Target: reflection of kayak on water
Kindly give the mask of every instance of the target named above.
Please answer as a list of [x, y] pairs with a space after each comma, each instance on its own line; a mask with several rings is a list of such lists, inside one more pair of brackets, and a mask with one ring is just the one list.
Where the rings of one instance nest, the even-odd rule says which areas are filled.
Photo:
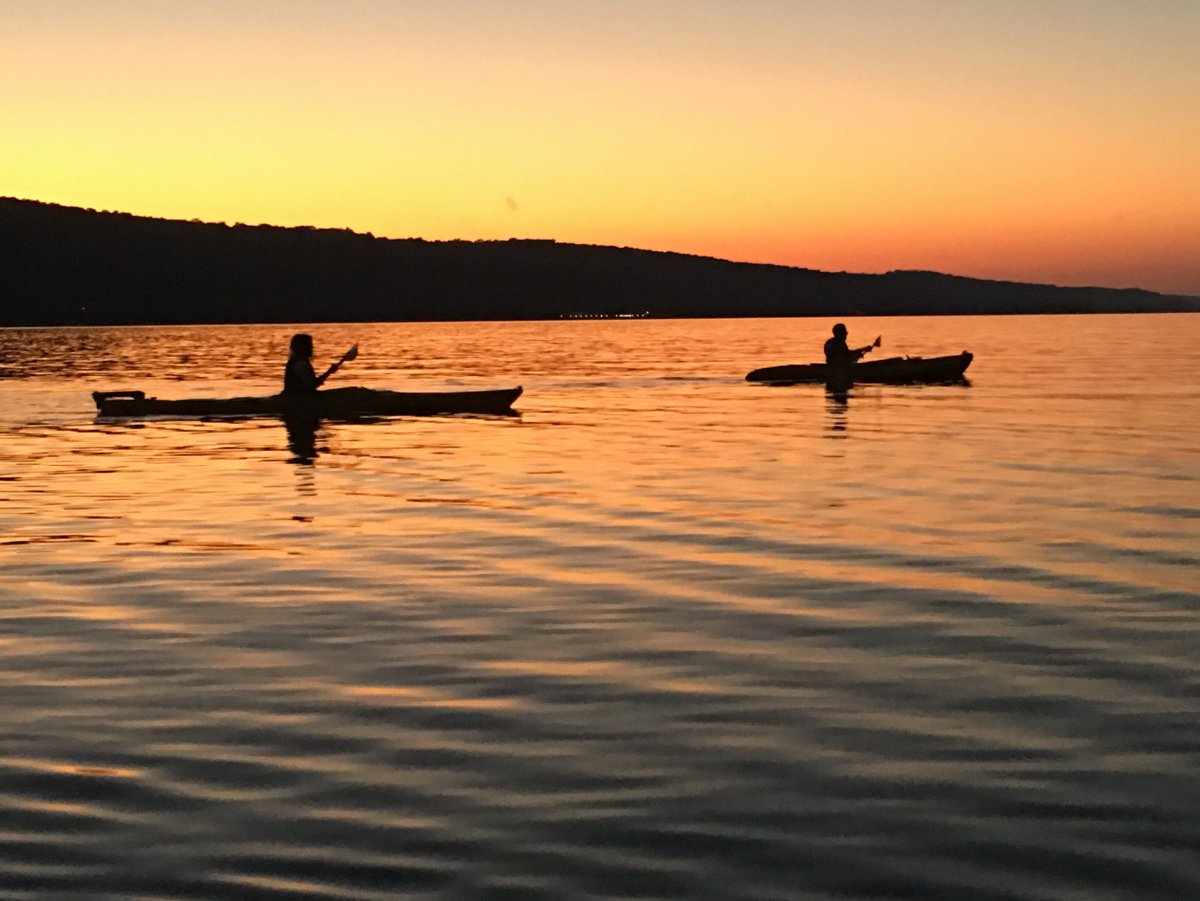
[[98, 413], [101, 417], [130, 418], [153, 416], [265, 416], [333, 418], [351, 416], [393, 415], [480, 414], [512, 414], [512, 405], [522, 392], [522, 387], [496, 390], [416, 392], [401, 392], [354, 387], [318, 391], [311, 394], [280, 394], [260, 397], [168, 399], [148, 397], [142, 391], [120, 391], [92, 392]]
[[938, 383], [962, 381], [966, 370], [974, 356], [965, 351], [957, 355], [928, 358], [916, 357], [898, 357], [842, 364], [815, 363], [774, 366], [754, 370], [746, 376], [746, 381], [778, 383], [807, 383], [830, 382], [859, 383]]

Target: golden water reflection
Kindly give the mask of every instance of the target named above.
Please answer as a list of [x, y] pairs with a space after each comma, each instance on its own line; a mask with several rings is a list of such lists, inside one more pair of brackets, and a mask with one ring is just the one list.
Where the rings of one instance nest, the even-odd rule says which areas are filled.
[[291, 454], [289, 463], [310, 466], [314, 463], [321, 450], [318, 446], [318, 433], [321, 428], [320, 418], [313, 416], [290, 416], [283, 420], [286, 432], [288, 449]]
[[[374, 324], [311, 326], [322, 346], [362, 346], [353, 381], [385, 387], [526, 383], [521, 419], [397, 418], [359, 423], [264, 420], [97, 423], [87, 395], [96, 387], [137, 389], [216, 396], [270, 392], [290, 327], [117, 330], [10, 338], [0, 393], [0, 673], [5, 713], [0, 791], [8, 815], [0, 855], [0, 896], [217, 897], [253, 891], [312, 896], [614, 897], [636, 892], [663, 897], [997, 897], [1128, 896], [1162, 901], [1197, 896], [1195, 647], [1199, 646], [1200, 321], [1189, 317], [959, 318], [852, 323], [915, 355], [969, 348], [977, 354], [971, 386], [854, 386], [843, 398], [817, 385], [775, 389], [743, 381], [751, 367], [802, 360], [829, 331], [818, 321]], [[1165, 330], [1179, 339], [1170, 379], [1152, 363]], [[92, 355], [73, 371], [69, 353]]]

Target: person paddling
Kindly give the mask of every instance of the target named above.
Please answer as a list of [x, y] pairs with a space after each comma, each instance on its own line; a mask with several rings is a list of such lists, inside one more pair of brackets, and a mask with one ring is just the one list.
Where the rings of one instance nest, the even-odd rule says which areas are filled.
[[350, 356], [351, 351], [334, 363], [320, 376], [316, 375], [312, 365], [312, 357], [314, 352], [312, 336], [308, 334], [298, 333], [291, 338], [289, 356], [285, 369], [283, 394], [313, 394]]
[[832, 332], [833, 336], [825, 342], [824, 347], [825, 358], [827, 364], [850, 364], [856, 362], [864, 355], [881, 344], [881, 339], [877, 338], [872, 344], [856, 349], [850, 349], [847, 344], [847, 329], [844, 324], [839, 323], [833, 326]]

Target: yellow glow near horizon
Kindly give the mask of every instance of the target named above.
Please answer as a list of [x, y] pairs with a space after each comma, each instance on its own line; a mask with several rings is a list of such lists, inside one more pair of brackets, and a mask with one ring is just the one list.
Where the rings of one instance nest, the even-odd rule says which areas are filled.
[[1160, 1], [1129, 10], [1114, 4], [1011, 2], [1002, 9], [874, 2], [789, 4], [779, 0], [752, 0], [737, 10], [715, 0], [626, 2], [579, 8], [533, 0], [516, 10], [498, 0], [393, 3], [371, 0], [183, 4], [162, 0], [127, 0], [118, 4], [19, 0], [0, 39], [0, 77], [15, 86], [0, 118], [0, 194], [164, 217], [350, 228], [390, 237], [463, 238], [546, 237], [850, 271], [920, 268], [1025, 280], [1124, 285], [1200, 294], [1200, 118], [1195, 113], [1200, 8]]

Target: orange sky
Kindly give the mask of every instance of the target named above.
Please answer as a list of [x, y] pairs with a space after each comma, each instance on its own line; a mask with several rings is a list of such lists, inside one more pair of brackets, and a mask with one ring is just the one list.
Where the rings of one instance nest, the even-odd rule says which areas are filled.
[[1007, 0], [1003, 3], [931, 0], [608, 0], [601, 2], [554, 0], [8, 0], [0, 11], [0, 142], [0, 195], [178, 218], [342, 227], [393, 237], [460, 238], [549, 237], [850, 271], [916, 268], [1021, 280], [1141, 287], [1200, 295], [1200, 4], [1184, 0]]

